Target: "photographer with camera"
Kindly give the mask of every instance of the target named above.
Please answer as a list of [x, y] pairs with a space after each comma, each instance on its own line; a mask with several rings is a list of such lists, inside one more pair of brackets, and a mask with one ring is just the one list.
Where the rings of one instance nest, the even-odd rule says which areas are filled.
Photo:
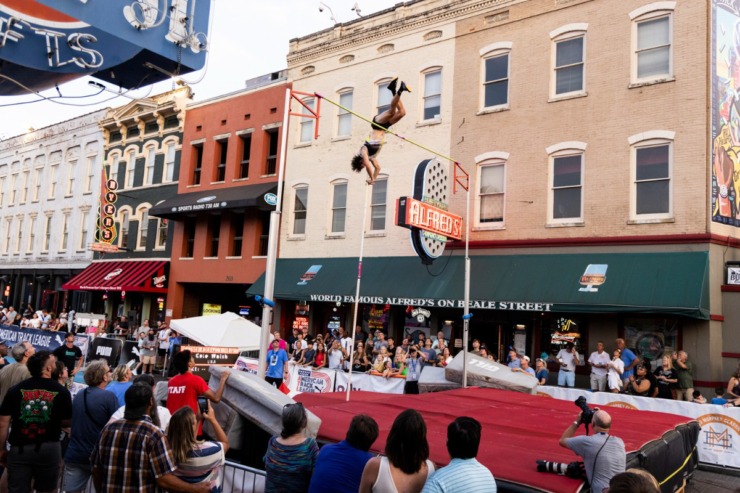
[[[582, 409], [577, 418], [563, 433], [559, 442], [562, 447], [570, 449], [583, 458], [583, 466], [587, 478], [591, 486], [591, 491], [600, 492], [607, 488], [612, 477], [626, 470], [626, 455], [624, 443], [621, 439], [609, 434], [611, 423], [611, 416], [604, 410], [590, 410], [583, 399], [582, 403], [578, 404]], [[594, 435], [584, 435], [574, 436], [581, 423], [588, 425], [589, 421], [593, 426]]]

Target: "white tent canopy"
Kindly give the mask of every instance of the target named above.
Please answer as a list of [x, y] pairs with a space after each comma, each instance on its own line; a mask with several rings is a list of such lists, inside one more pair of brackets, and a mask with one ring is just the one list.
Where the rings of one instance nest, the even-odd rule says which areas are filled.
[[227, 312], [218, 315], [194, 317], [170, 321], [170, 326], [179, 333], [205, 346], [230, 347], [235, 347], [241, 350], [259, 350], [260, 344], [261, 327], [232, 312]]

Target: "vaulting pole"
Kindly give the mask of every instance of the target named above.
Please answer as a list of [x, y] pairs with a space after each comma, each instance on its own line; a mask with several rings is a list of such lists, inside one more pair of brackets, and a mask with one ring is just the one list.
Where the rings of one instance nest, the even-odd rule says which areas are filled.
[[271, 212], [270, 218], [268, 244], [268, 251], [265, 274], [265, 285], [263, 298], [269, 301], [263, 305], [263, 314], [258, 363], [258, 377], [264, 380], [266, 369], [266, 357], [270, 340], [270, 332], [273, 315], [273, 306], [268, 305], [274, 301], [274, 288], [279, 231], [282, 206], [283, 185], [290, 112], [290, 104], [291, 92], [290, 88], [286, 88], [284, 107], [284, 114], [282, 126], [281, 144], [279, 160], [277, 188], [277, 197], [275, 210]]
[[348, 376], [348, 381], [346, 393], [346, 401], [350, 401], [350, 393], [352, 386], [352, 368], [355, 344], [356, 330], [358, 317], [360, 294], [362, 271], [362, 265], [364, 253], [364, 244], [366, 225], [368, 215], [368, 203], [372, 190], [372, 185], [368, 184], [366, 187], [364, 206], [362, 212], [363, 217], [361, 234], [360, 251], [358, 261], [357, 279], [352, 328], [352, 343], [350, 351], [350, 370]]

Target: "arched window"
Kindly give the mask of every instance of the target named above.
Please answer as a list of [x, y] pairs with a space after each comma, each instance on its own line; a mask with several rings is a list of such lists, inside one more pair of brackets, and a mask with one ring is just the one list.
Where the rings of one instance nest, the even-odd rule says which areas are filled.
[[586, 144], [581, 142], [564, 142], [548, 147], [546, 151], [549, 156], [549, 180], [548, 209], [548, 223], [552, 225], [563, 225], [580, 224], [584, 222], [583, 209], [584, 157]]

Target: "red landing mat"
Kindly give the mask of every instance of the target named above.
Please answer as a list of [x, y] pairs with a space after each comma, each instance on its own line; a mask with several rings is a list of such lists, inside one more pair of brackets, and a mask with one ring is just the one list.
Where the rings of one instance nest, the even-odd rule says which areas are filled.
[[[363, 392], [352, 392], [350, 402], [345, 402], [345, 393], [316, 394], [308, 393], [297, 395], [296, 400], [300, 401], [322, 420], [318, 439], [330, 442], [343, 440], [352, 417], [361, 413], [369, 414], [379, 423], [380, 435], [372, 448], [373, 452], [382, 453], [393, 421], [400, 412], [413, 407], [423, 415], [427, 425], [431, 459], [439, 468], [450, 462], [446, 449], [446, 427], [457, 416], [471, 416], [481, 422], [483, 429], [481, 443], [477, 459], [489, 468], [497, 479], [549, 492], [566, 493], [577, 492], [581, 485], [579, 481], [548, 473], [537, 473], [535, 460], [542, 459], [567, 463], [577, 459], [574, 453], [559, 446], [558, 441], [563, 432], [577, 417], [579, 410], [573, 403], [550, 398], [494, 389], [470, 388], [417, 395], [398, 395]], [[669, 414], [608, 407], [608, 411], [613, 418], [612, 433], [624, 441], [627, 453], [638, 450], [648, 442], [660, 438], [662, 434], [690, 420], [685, 417]], [[577, 434], [585, 433], [582, 425]]]

